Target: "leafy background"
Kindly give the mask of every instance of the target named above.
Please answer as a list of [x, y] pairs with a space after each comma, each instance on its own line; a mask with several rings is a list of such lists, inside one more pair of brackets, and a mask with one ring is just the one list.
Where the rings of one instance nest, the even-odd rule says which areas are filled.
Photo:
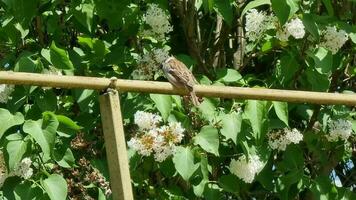
[[[274, 0], [235, 1], [201, 0], [192, 1], [178, 0], [167, 1], [113, 0], [1, 0], [0, 5], [0, 64], [2, 70], [41, 73], [47, 70], [66, 75], [130, 78], [138, 63], [138, 57], [147, 54], [153, 49], [169, 48], [171, 53], [191, 67], [200, 84], [276, 88], [351, 93], [355, 92], [356, 58], [356, 2], [352, 0], [317, 0], [313, 1], [295, 0], [278, 1]], [[186, 130], [184, 139], [174, 156], [161, 163], [156, 163], [152, 157], [143, 157], [129, 148], [130, 167], [135, 199], [247, 199], [252, 198], [263, 199], [354, 199], [356, 154], [355, 135], [351, 136], [347, 142], [328, 142], [323, 136], [327, 131], [328, 119], [349, 119], [356, 130], [355, 108], [340, 105], [326, 106], [234, 99], [204, 98], [200, 106], [192, 108], [188, 100], [175, 96], [121, 93], [122, 112], [128, 141], [134, 135], [133, 114], [140, 109], [160, 114], [165, 121], [180, 121]], [[1, 190], [2, 198], [9, 199], [109, 199], [108, 175], [98, 102], [99, 91], [74, 89], [68, 90], [55, 88], [51, 89], [32, 86], [16, 86], [8, 102], [0, 105], [0, 143], [7, 171], [11, 171], [25, 157], [32, 158], [33, 177], [25, 180], [15, 176], [6, 178]], [[244, 15], [253, 8], [275, 14], [282, 25], [296, 16], [302, 19], [306, 32], [305, 39], [282, 42], [275, 38], [276, 30], [269, 30], [253, 42], [244, 39]], [[142, 19], [150, 3], [155, 3], [169, 15], [173, 29], [163, 41], [140, 35], [147, 27]], [[232, 158], [257, 152], [266, 165], [253, 183], [248, 184], [229, 172], [228, 166]], [[283, 152], [272, 151], [268, 146], [266, 134], [271, 130], [286, 127], [298, 128], [304, 135], [303, 143], [291, 145]], [[346, 31], [350, 39], [335, 56], [324, 48], [316, 48], [322, 37], [322, 29], [327, 25], [334, 25]], [[160, 81], [166, 80], [159, 75], [154, 78]], [[341, 181], [341, 186], [334, 185], [336, 180]], [[186, 10], [182, 9], [183, 3], [187, 3]]]

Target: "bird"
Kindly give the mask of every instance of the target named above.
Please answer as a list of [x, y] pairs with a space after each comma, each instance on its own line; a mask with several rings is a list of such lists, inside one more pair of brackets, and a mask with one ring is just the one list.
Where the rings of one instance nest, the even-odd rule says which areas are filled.
[[188, 90], [190, 94], [191, 99], [194, 106], [198, 106], [200, 103], [196, 94], [194, 90], [194, 86], [197, 82], [198, 83], [191, 71], [187, 68], [185, 64], [177, 59], [173, 56], [172, 56], [168, 58], [161, 64], [161, 67], [166, 77], [170, 83], [179, 88], [184, 88]]

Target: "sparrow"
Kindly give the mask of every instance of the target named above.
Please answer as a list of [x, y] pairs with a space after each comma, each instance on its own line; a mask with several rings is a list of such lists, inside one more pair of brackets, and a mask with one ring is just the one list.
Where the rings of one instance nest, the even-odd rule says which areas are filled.
[[173, 56], [168, 58], [162, 63], [161, 67], [168, 81], [176, 87], [180, 88], [184, 88], [188, 90], [190, 94], [191, 99], [194, 106], [198, 106], [200, 103], [196, 95], [194, 90], [194, 86], [197, 82], [197, 81], [191, 71], [187, 68], [185, 64], [174, 57]]

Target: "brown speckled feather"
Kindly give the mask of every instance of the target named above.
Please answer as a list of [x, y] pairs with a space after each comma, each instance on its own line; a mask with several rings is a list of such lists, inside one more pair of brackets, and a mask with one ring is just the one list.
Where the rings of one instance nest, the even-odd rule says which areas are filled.
[[167, 78], [174, 86], [179, 87], [184, 87], [190, 91], [191, 98], [194, 105], [199, 105], [199, 103], [198, 99], [195, 94], [194, 90], [194, 86], [197, 82], [195, 78], [191, 72], [186, 66], [185, 64], [173, 57], [169, 57], [163, 64], [163, 70]]

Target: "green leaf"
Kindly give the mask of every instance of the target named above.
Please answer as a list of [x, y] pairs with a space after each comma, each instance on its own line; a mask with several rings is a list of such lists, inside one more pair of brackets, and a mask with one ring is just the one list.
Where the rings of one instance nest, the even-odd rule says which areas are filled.
[[57, 132], [60, 136], [69, 137], [69, 136], [74, 134], [78, 131], [83, 128], [84, 127], [82, 127], [78, 125], [71, 119], [63, 115], [56, 115], [57, 119], [59, 123], [59, 126]]
[[25, 102], [27, 101], [28, 97], [27, 95], [23, 95], [27, 93], [25, 89], [25, 87], [21, 87], [21, 86], [19, 87], [15, 87], [15, 89], [11, 94], [11, 96], [12, 98], [8, 100], [7, 104], [7, 108], [8, 108], [11, 113], [12, 111], [12, 113], [16, 111], [21, 107], [22, 107]]
[[177, 171], [182, 177], [184, 180], [188, 181], [189, 179], [193, 174], [199, 167], [199, 164], [194, 164], [194, 156], [192, 150], [188, 147], [177, 146], [176, 151], [173, 157], [173, 162], [175, 167]]
[[73, 89], [73, 96], [76, 101], [79, 105], [81, 111], [84, 112], [90, 112], [92, 108], [91, 107], [93, 106], [91, 106], [96, 100], [96, 95], [97, 95], [96, 91], [87, 89]]
[[300, 181], [303, 175], [303, 171], [299, 170], [296, 170], [288, 172], [282, 176], [278, 179], [277, 187], [277, 191], [280, 199], [286, 199], [284, 200], [290, 199], [294, 196], [291, 190], [293, 186], [294, 185]]
[[218, 130], [215, 128], [209, 125], [207, 126], [202, 127], [199, 133], [194, 137], [194, 141], [196, 145], [197, 144], [201, 146], [204, 150], [217, 156], [219, 155], [219, 139]]
[[43, 199], [43, 190], [35, 184], [30, 183], [32, 182], [26, 181], [16, 185], [16, 186], [13, 192], [14, 194], [15, 200], [38, 200]]
[[39, 71], [42, 67], [42, 62], [41, 64], [40, 60], [34, 60], [31, 58], [31, 54], [23, 54], [15, 65], [14, 71], [19, 72], [35, 72]]
[[215, 115], [215, 109], [216, 109], [214, 104], [213, 104], [212, 100], [205, 98], [204, 97], [204, 101], [198, 106], [199, 111], [201, 112], [201, 116], [205, 119], [209, 121], [212, 121], [214, 119]]
[[98, 200], [106, 200], [106, 197], [103, 191], [101, 191], [103, 190], [98, 187], [97, 190], [98, 188]]
[[203, 3], [203, 0], [196, 0], [195, 2], [195, 6], [196, 10], [199, 10]]
[[330, 16], [334, 16], [333, 3], [332, 4], [331, 0], [322, 0], [322, 1], [324, 5], [327, 10], [327, 11]]
[[289, 145], [284, 153], [283, 158], [281, 165], [284, 168], [281, 170], [285, 171], [292, 170], [302, 170], [304, 165], [304, 159], [303, 152], [299, 146], [295, 145], [291, 144], [293, 145]]
[[230, 175], [224, 175], [219, 178], [218, 182], [219, 184], [223, 189], [224, 190], [228, 192], [235, 193], [238, 191], [239, 191], [239, 182], [240, 182], [238, 178], [234, 175], [232, 174], [228, 174]]
[[299, 68], [299, 64], [293, 54], [286, 54], [281, 57], [280, 62], [281, 63], [277, 64], [277, 76], [278, 82], [279, 80], [281, 84], [287, 86], [293, 79], [296, 72], [297, 72]]
[[21, 35], [21, 39], [24, 40], [24, 38], [28, 35], [29, 31], [29, 29], [24, 29], [20, 23], [16, 23], [15, 26], [15, 28], [19, 31]]
[[207, 184], [204, 190], [204, 199], [209, 200], [225, 199], [224, 198], [224, 197], [221, 192], [221, 188], [216, 184], [208, 183], [210, 184]]
[[324, 48], [320, 47], [321, 48], [318, 48], [314, 54], [310, 55], [314, 60], [315, 64], [315, 69], [321, 74], [327, 74], [331, 72], [333, 64], [333, 57], [331, 52]]
[[306, 30], [311, 33], [312, 36], [317, 40], [319, 40], [320, 36], [319, 33], [319, 29], [316, 22], [315, 21], [314, 16], [311, 14], [305, 13], [303, 16], [303, 23], [305, 27]]
[[245, 7], [242, 12], [241, 14], [241, 18], [245, 15], [248, 10], [255, 8], [262, 5], [267, 5], [265, 4], [269, 5], [271, 4], [271, 0], [255, 0], [250, 2], [249, 2]]
[[226, 68], [224, 69], [218, 70], [217, 74], [218, 80], [219, 81], [221, 81], [227, 83], [237, 82], [238, 80], [242, 79], [242, 77], [240, 73], [236, 70], [232, 69], [228, 69]]
[[55, 42], [53, 41], [51, 45], [49, 50], [45, 49], [42, 49], [41, 54], [44, 58], [56, 68], [58, 69], [71, 70], [75, 68], [69, 58], [68, 52], [56, 46]]
[[193, 190], [194, 194], [198, 197], [202, 197], [207, 183], [209, 182], [209, 180], [203, 179], [202, 179], [200, 183], [196, 185], [193, 185]]
[[94, 39], [93, 42], [93, 48], [95, 56], [99, 58], [104, 58], [106, 54], [110, 52], [109, 49], [108, 49], [103, 41], [98, 39]]
[[199, 197], [202, 197], [207, 183], [209, 182], [209, 167], [211, 167], [208, 163], [208, 159], [206, 154], [202, 154], [204, 155], [199, 155], [201, 156], [200, 165], [201, 176], [200, 176], [202, 179], [198, 185], [194, 185], [193, 188], [194, 194]]
[[14, 169], [16, 164], [20, 163], [21, 160], [27, 149], [28, 142], [23, 140], [23, 139], [21, 135], [22, 134], [16, 133], [6, 137], [6, 138], [8, 141], [8, 143], [6, 145], [6, 151], [8, 155], [8, 161], [9, 169], [12, 170]]
[[222, 135], [226, 137], [226, 139], [231, 139], [236, 145], [237, 143], [237, 137], [241, 130], [242, 117], [241, 114], [234, 112], [233, 112], [229, 114], [224, 114], [220, 116], [219, 117], [221, 121], [221, 125], [222, 127], [220, 131]]
[[297, 4], [293, 1], [295, 0], [287, 0], [283, 1], [277, 0], [271, 0], [272, 6], [272, 8], [277, 17], [282, 25], [283, 25], [287, 22], [289, 18], [295, 14], [298, 10], [299, 9]]
[[92, 28], [94, 11], [94, 5], [90, 3], [83, 3], [76, 7], [74, 11], [74, 16], [79, 22], [82, 25], [90, 32], [92, 32]]
[[54, 144], [56, 136], [56, 131], [59, 125], [58, 121], [56, 117], [53, 113], [47, 112], [43, 114], [43, 118], [37, 121], [29, 120], [26, 121], [23, 126], [23, 131], [28, 134], [32, 136], [36, 142], [37, 143], [39, 144], [45, 156], [45, 160], [49, 158], [54, 148]]
[[57, 174], [52, 174], [46, 179], [41, 182], [41, 184], [44, 188], [51, 200], [65, 200], [67, 197], [67, 184], [64, 178], [61, 176]]
[[271, 50], [272, 50], [275, 45], [276, 41], [275, 43], [275, 40], [270, 39], [272, 40], [267, 40], [262, 46], [261, 48], [262, 52], [267, 52]]
[[71, 119], [70, 118], [63, 115], [56, 115], [57, 118], [61, 126], [61, 124], [62, 124], [69, 128], [73, 130], [79, 130], [83, 128], [75, 123], [77, 122], [75, 122]]
[[55, 111], [57, 108], [57, 97], [53, 91], [51, 90], [46, 90], [42, 92], [35, 96], [35, 101], [38, 106], [39, 107], [41, 111]]
[[210, 13], [211, 13], [214, 7], [214, 0], [203, 0], [203, 7], [205, 12]]
[[[104, 60], [105, 55], [109, 53], [110, 51], [102, 40], [95, 38], [85, 37], [79, 36], [78, 38], [78, 42], [81, 46], [85, 48], [89, 48], [92, 51], [94, 58], [95, 56], [94, 60], [96, 59], [100, 59], [101, 63], [103, 58]], [[121, 46], [121, 48], [125, 48], [123, 47]], [[91, 58], [92, 60], [94, 59], [92, 58]], [[117, 55], [116, 56], [117, 58]]]
[[171, 112], [172, 108], [172, 102], [173, 104], [172, 98], [170, 95], [154, 94], [150, 94], [150, 98], [154, 101], [156, 107], [159, 111], [161, 113], [162, 117], [165, 121], [167, 120]]
[[[356, 44], [356, 33], [349, 33], [349, 37], [350, 37], [352, 42], [355, 44]], [[356, 68], [355, 67], [355, 69], [356, 69]]]
[[226, 1], [214, 1], [214, 8], [217, 13], [223, 17], [223, 18], [228, 24], [230, 26], [232, 25], [233, 17], [233, 8], [229, 1], [225, 0]]
[[98, 16], [102, 19], [106, 19], [111, 29], [112, 28], [118, 28], [122, 25], [123, 21], [125, 18], [123, 17], [125, 13], [123, 11], [128, 7], [131, 2], [132, 1], [126, 0], [114, 1], [98, 0], [94, 0], [95, 6], [95, 10]]
[[312, 90], [315, 91], [319, 91], [323, 92], [327, 91], [330, 85], [329, 75], [321, 74], [315, 70], [308, 68], [305, 73], [306, 73], [308, 84], [309, 82], [308, 86], [310, 85]]
[[279, 119], [284, 122], [287, 126], [289, 126], [288, 123], [288, 103], [284, 102], [280, 102], [274, 101], [271, 103], [273, 103], [274, 109]]
[[337, 198], [337, 194], [335, 190], [335, 186], [331, 183], [331, 179], [327, 176], [324, 176], [322, 175], [314, 179], [312, 182], [312, 184], [310, 190], [311, 190], [313, 194], [316, 199], [324, 200], [335, 199], [339, 199]]
[[2, 108], [0, 108], [0, 122], [1, 120], [0, 127], [0, 139], [7, 130], [13, 126], [21, 124], [24, 122], [24, 116], [20, 113], [18, 112], [13, 115], [7, 110]]
[[[62, 167], [67, 168], [72, 168], [75, 163], [75, 159], [73, 154], [70, 148], [67, 148], [64, 154], [65, 155], [63, 155], [58, 159], [56, 158], [57, 163]], [[57, 153], [56, 151], [55, 153]]]
[[26, 0], [5, 0], [2, 2], [4, 2], [13, 15], [22, 25], [27, 27], [31, 21], [32, 19], [36, 14], [38, 7], [38, 0], [34, 0], [30, 1]]
[[252, 127], [252, 129], [255, 135], [254, 134], [255, 139], [259, 140], [263, 138], [262, 135], [263, 128], [267, 118], [267, 114], [266, 101], [248, 100], [247, 103], [245, 110], [245, 113], [247, 118], [250, 122]]

